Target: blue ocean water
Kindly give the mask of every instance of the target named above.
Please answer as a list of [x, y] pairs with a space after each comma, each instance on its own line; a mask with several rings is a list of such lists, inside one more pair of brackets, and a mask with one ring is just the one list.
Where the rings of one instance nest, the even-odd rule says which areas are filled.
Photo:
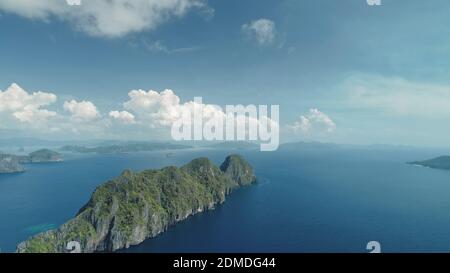
[[28, 165], [26, 174], [0, 175], [0, 247], [3, 252], [14, 252], [17, 243], [36, 233], [57, 227], [75, 215], [88, 200], [93, 190], [104, 182], [119, 175], [125, 169], [139, 170], [185, 164], [195, 157], [207, 156], [219, 165], [228, 154], [238, 152], [244, 155], [254, 167], [259, 180], [258, 184], [235, 191], [224, 204], [214, 210], [196, 215], [171, 228], [162, 235], [126, 250], [123, 252], [367, 252], [366, 245], [369, 241], [380, 241], [383, 252], [450, 252], [450, 171], [435, 170], [405, 164], [406, 161], [425, 159], [440, 155], [437, 151], [422, 149], [381, 149], [348, 148], [344, 149], [310, 149], [262, 153], [258, 151], [230, 151], [206, 149], [177, 151], [169, 157], [163, 152], [104, 155], [67, 155], [64, 163]]

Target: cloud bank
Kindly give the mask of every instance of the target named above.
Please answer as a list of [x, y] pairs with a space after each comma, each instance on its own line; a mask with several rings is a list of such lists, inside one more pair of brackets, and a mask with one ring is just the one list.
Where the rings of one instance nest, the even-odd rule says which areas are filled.
[[172, 19], [182, 17], [190, 11], [195, 9], [200, 10], [207, 11], [207, 14], [212, 14], [211, 9], [207, 4], [206, 0], [94, 0], [82, 1], [82, 5], [78, 6], [70, 6], [63, 0], [2, 0], [0, 3], [0, 11], [12, 13], [30, 19], [46, 21], [50, 21], [56, 18], [68, 22], [78, 30], [89, 34], [87, 35], [114, 38], [121, 37], [131, 33], [139, 32], [147, 30], [152, 30], [164, 23]]
[[34, 126], [44, 123], [49, 119], [57, 116], [56, 112], [43, 108], [54, 103], [57, 99], [56, 95], [49, 93], [40, 91], [32, 93], [28, 93], [17, 84], [14, 83], [3, 92], [0, 89], [0, 117], [3, 121], [3, 123], [11, 122], [13, 118], [22, 123], [27, 123]]
[[[83, 138], [114, 138], [118, 136], [131, 139], [136, 138], [167, 138], [173, 124], [187, 113], [194, 113], [194, 110], [202, 109], [205, 122], [214, 118], [226, 119], [227, 115], [220, 106], [194, 101], [182, 102], [173, 90], [167, 89], [160, 92], [152, 90], [147, 91], [139, 89], [130, 91], [128, 95], [128, 100], [122, 103], [122, 109], [111, 109], [103, 114], [93, 102], [86, 100], [71, 100], [65, 101], [58, 107], [56, 94], [41, 91], [32, 93], [25, 90], [18, 85], [14, 83], [4, 91], [0, 91], [0, 129], [13, 130], [22, 130], [40, 134], [52, 134], [56, 136], [75, 136]], [[267, 121], [271, 128], [278, 128], [278, 123], [265, 116], [245, 118], [237, 114], [233, 119], [237, 127], [241, 125], [245, 128]], [[50, 108], [61, 109], [59, 112], [50, 110]]]
[[100, 117], [100, 113], [98, 112], [97, 108], [92, 102], [88, 101], [77, 102], [76, 100], [72, 100], [70, 101], [66, 101], [64, 104], [64, 109], [71, 114], [71, 117], [77, 121], [87, 121], [94, 120]]
[[134, 124], [136, 123], [134, 115], [126, 111], [112, 111], [109, 113], [109, 117], [112, 118], [112, 119], [125, 124]]

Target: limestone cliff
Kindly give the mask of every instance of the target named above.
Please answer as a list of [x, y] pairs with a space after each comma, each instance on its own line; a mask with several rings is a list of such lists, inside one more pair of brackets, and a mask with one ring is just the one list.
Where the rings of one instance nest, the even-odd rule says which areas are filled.
[[216, 204], [224, 202], [227, 194], [237, 187], [252, 184], [255, 180], [251, 166], [241, 156], [233, 155], [227, 158], [220, 168], [216, 166], [207, 158], [196, 159], [181, 168], [173, 167], [167, 167], [160, 170], [148, 170], [137, 174], [127, 170], [119, 177], [97, 188], [88, 203], [81, 209], [76, 217], [62, 225], [58, 230], [54, 230], [39, 234], [20, 244], [16, 251], [22, 253], [51, 253], [66, 252], [66, 246], [69, 241], [76, 241], [80, 243], [82, 251], [87, 253], [91, 252], [112, 251], [138, 244], [146, 239], [154, 237], [163, 232], [169, 227], [185, 219], [191, 215], [213, 208]]

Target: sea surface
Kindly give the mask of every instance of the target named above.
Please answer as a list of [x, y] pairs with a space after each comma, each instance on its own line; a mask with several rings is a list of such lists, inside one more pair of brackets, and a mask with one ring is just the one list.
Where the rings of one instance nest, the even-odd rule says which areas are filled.
[[237, 153], [244, 155], [253, 166], [259, 181], [256, 185], [240, 189], [231, 194], [225, 203], [211, 211], [196, 215], [173, 227], [161, 235], [122, 252], [368, 252], [365, 247], [369, 241], [379, 241], [383, 252], [450, 252], [450, 171], [438, 170], [409, 165], [404, 162], [431, 158], [445, 153], [438, 150], [425, 149], [349, 147], [345, 148], [280, 150], [276, 152], [261, 152], [254, 150], [223, 150], [201, 149], [166, 152], [155, 152], [103, 155], [87, 155], [65, 154], [65, 162], [58, 163], [26, 165], [27, 173], [0, 176], [0, 247], [3, 252], [13, 252], [18, 243], [37, 233], [57, 227], [74, 216], [87, 201], [97, 186], [121, 174], [124, 169], [131, 169], [136, 171], [173, 165], [181, 166], [196, 157], [207, 156], [219, 165], [228, 154]]

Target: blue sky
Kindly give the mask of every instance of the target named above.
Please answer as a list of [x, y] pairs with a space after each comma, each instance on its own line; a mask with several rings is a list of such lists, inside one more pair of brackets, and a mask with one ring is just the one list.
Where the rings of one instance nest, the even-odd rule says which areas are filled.
[[[153, 15], [138, 7], [125, 16], [107, 5], [98, 10], [85, 0], [82, 7], [61, 7], [61, 1], [47, 0], [34, 7], [29, 0], [0, 0], [0, 90], [6, 93], [13, 82], [30, 95], [34, 92], [41, 91], [57, 96], [39, 104], [32, 96], [20, 107], [7, 106], [10, 97], [0, 95], [0, 128], [5, 136], [30, 135], [48, 138], [166, 138], [164, 125], [143, 128], [134, 124], [127, 130], [124, 124], [115, 127], [111, 111], [118, 111], [122, 121], [130, 121], [125, 112], [139, 118], [139, 109], [124, 106], [130, 99], [128, 92], [136, 89], [162, 91], [169, 88], [184, 103], [193, 100], [194, 96], [202, 96], [205, 103], [218, 104], [280, 104], [281, 141], [310, 140], [351, 143], [380, 143], [422, 145], [448, 145], [450, 128], [449, 28], [450, 2], [443, 0], [424, 1], [420, 0], [402, 1], [382, 0], [382, 6], [368, 6], [365, 0], [338, 1], [334, 0], [209, 0], [138, 0], [144, 5], [154, 5], [159, 13]], [[85, 19], [87, 14], [100, 23], [106, 20], [106, 26]], [[40, 117], [39, 121], [31, 120], [27, 114]], [[44, 109], [52, 113], [38, 112]]]

